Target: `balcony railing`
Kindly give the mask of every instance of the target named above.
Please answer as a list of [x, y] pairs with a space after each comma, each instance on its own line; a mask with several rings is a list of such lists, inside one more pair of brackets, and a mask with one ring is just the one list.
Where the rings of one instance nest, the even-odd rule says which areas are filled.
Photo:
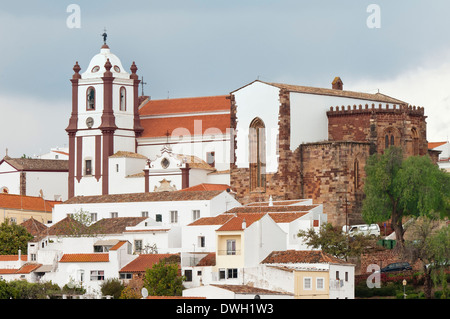
[[239, 255], [241, 254], [240, 250], [218, 250], [218, 255], [222, 256], [227, 255], [231, 256], [232, 255]]

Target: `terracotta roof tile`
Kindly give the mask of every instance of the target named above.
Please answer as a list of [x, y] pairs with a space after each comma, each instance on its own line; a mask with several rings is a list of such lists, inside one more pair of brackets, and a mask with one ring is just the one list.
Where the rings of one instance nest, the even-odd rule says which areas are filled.
[[314, 208], [318, 207], [320, 205], [295, 205], [291, 206], [244, 206], [236, 207], [226, 212], [229, 213], [255, 213], [282, 212], [307, 212]]
[[208, 200], [209, 200], [219, 195], [223, 191], [174, 191], [170, 192], [155, 192], [143, 193], [121, 194], [90, 196], [84, 196], [74, 197], [64, 202], [63, 204], [93, 203], [102, 203], [133, 202], [176, 201]]
[[80, 254], [64, 254], [61, 258], [59, 262], [109, 262], [109, 254], [107, 253], [82, 253]]
[[25, 227], [30, 234], [34, 236], [38, 236], [42, 232], [47, 230], [47, 226], [46, 226], [32, 217], [31, 218], [27, 220], [20, 224], [21, 226]]
[[[147, 118], [141, 119], [141, 125], [144, 129], [142, 137], [146, 138], [157, 137], [165, 137], [168, 131], [169, 135], [177, 138], [180, 136], [188, 137], [207, 133], [217, 135], [218, 133], [225, 134], [230, 127], [230, 114], [218, 114], [216, 115], [203, 115], [179, 117], [153, 118]], [[196, 121], [202, 121], [200, 122], [194, 122]]]
[[295, 85], [279, 83], [274, 83], [261, 81], [257, 80], [262, 83], [263, 83], [293, 92], [312, 94], [321, 95], [342, 97], [358, 99], [379, 102], [397, 104], [407, 104], [406, 102], [396, 99], [380, 93], [373, 94], [369, 93], [358, 92], [343, 90], [339, 90], [324, 88]]
[[210, 253], [209, 253], [198, 262], [196, 266], [215, 266], [216, 264], [216, 253], [214, 252]]
[[178, 254], [141, 254], [135, 259], [123, 267], [119, 272], [124, 273], [145, 272], [147, 268], [152, 268], [154, 264], [158, 263], [161, 259], [166, 258], [168, 258], [174, 256], [178, 256]]
[[[225, 213], [218, 215], [214, 217], [204, 217], [197, 220], [187, 226], [195, 226], [218, 225], [224, 225], [232, 219], [236, 217], [240, 217], [233, 222], [234, 226], [238, 231], [239, 225], [239, 219], [241, 222], [241, 231], [242, 229], [242, 222], [245, 217], [247, 226], [250, 226], [249, 222], [253, 223], [255, 218], [261, 218], [266, 214], [267, 214], [277, 223], [288, 223], [293, 221], [307, 214], [307, 212], [280, 212], [280, 213]], [[232, 227], [231, 225], [226, 227]]]
[[204, 217], [197, 220], [188, 225], [189, 226], [211, 225], [222, 225], [234, 217], [234, 215], [230, 214], [221, 214], [214, 217]]
[[275, 251], [269, 254], [261, 263], [263, 264], [286, 263], [322, 263], [343, 264], [348, 263], [331, 255], [325, 253], [321, 251], [306, 251], [288, 250], [286, 251]]
[[137, 153], [131, 152], [121, 151], [119, 151], [114, 154], [108, 157], [111, 158], [124, 158], [122, 157], [130, 158], [147, 159], [147, 157], [143, 155]]
[[[190, 168], [196, 168], [208, 170], [215, 171], [215, 168], [210, 165], [205, 161], [196, 156], [191, 155], [175, 154], [176, 157], [180, 160], [184, 160], [188, 163]], [[216, 190], [214, 189], [209, 189], [212, 190]]]
[[214, 191], [219, 190], [224, 191], [230, 188], [228, 185], [224, 184], [211, 184], [203, 183], [198, 185], [197, 185], [181, 190], [182, 191]]
[[29, 263], [22, 266], [16, 273], [19, 274], [27, 274], [32, 272], [42, 266], [42, 264], [38, 264], [32, 263], [34, 264]]
[[40, 159], [14, 158], [4, 157], [2, 161], [5, 161], [16, 169], [18, 170], [31, 171], [68, 171], [68, 160], [60, 160]]
[[211, 284], [211, 286], [212, 286], [228, 290], [238, 294], [259, 294], [261, 295], [266, 294], [287, 295], [291, 295], [290, 293], [271, 290], [260, 288], [244, 285], [229, 285]]
[[443, 145], [447, 143], [448, 142], [429, 142], [428, 145], [428, 149], [433, 149]]
[[140, 115], [152, 115], [181, 113], [196, 112], [203, 112], [223, 110], [229, 111], [231, 107], [230, 99], [228, 95], [222, 95], [218, 96], [199, 97], [185, 98], [181, 98], [158, 100], [150, 100], [143, 106], [139, 110]]
[[45, 200], [41, 197], [36, 197], [20, 195], [10, 194], [0, 194], [0, 207], [3, 208], [17, 209], [21, 209], [29, 211], [33, 211], [46, 212], [51, 213], [55, 203], [61, 203], [59, 202], [49, 201]]
[[[18, 255], [0, 255], [0, 261], [18, 261]], [[21, 256], [21, 260], [23, 261], [27, 261], [27, 255], [22, 254]]]
[[105, 218], [101, 219], [89, 227], [95, 232], [99, 234], [115, 234], [122, 233], [126, 231], [126, 227], [132, 227], [137, 225], [143, 221], [147, 219], [147, 217], [117, 217], [115, 218]]
[[108, 250], [113, 251], [117, 250], [126, 243], [128, 242], [126, 241], [119, 241], [119, 242]]
[[216, 231], [238, 231], [243, 230], [242, 223], [243, 225], [243, 223], [245, 219], [246, 227], [248, 227], [255, 222], [261, 219], [265, 214], [254, 214], [248, 213], [246, 214], [241, 214], [237, 216], [232, 218], [221, 227]]

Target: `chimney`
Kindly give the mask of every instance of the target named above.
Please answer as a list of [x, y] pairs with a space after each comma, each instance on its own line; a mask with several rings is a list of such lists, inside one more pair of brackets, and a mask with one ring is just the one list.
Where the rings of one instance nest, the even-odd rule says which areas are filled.
[[242, 224], [242, 229], [245, 230], [246, 228], [246, 222], [244, 217]]
[[18, 260], [20, 263], [21, 259], [21, 249], [19, 249], [18, 252]]
[[343, 83], [340, 77], [335, 77], [335, 78], [332, 83], [332, 89], [337, 90], [343, 90]]

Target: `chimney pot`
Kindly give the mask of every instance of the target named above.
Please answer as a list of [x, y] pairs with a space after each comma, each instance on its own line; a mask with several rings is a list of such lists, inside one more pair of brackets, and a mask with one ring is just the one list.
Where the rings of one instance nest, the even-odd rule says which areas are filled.
[[340, 77], [335, 77], [335, 78], [332, 83], [332, 89], [339, 90], [343, 90], [343, 83]]

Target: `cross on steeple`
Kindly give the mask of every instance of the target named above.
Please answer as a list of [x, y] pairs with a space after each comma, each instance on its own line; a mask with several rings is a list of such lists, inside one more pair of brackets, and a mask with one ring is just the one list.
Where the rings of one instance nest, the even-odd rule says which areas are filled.
[[105, 45], [106, 43], [107, 36], [106, 29], [106, 28], [104, 28], [104, 33], [102, 35], [104, 43]]
[[142, 91], [141, 95], [144, 96], [144, 85], [148, 84], [146, 83], [148, 82], [144, 82], [144, 78], [142, 76], [141, 78], [141, 83]]

